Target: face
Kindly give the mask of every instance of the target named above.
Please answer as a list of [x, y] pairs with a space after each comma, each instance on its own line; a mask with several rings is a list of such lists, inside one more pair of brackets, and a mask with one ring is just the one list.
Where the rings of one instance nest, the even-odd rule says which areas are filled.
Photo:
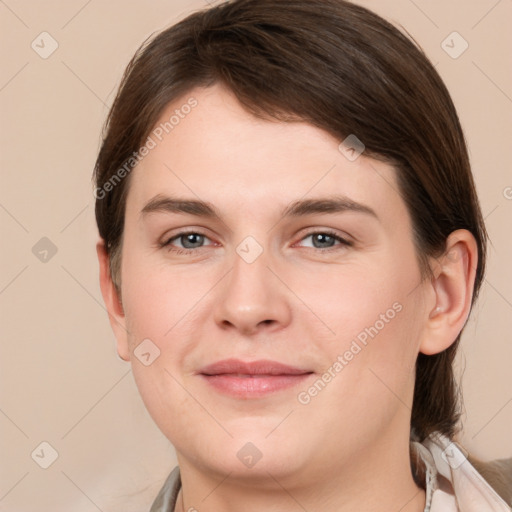
[[398, 192], [395, 169], [381, 162], [338, 149], [341, 142], [311, 124], [262, 121], [245, 112], [228, 91], [218, 86], [192, 91], [186, 99], [168, 107], [158, 124], [165, 122], [192, 96], [198, 104], [157, 142], [132, 173], [127, 200], [121, 269], [125, 335], [118, 335], [119, 352], [130, 361], [142, 398], [156, 423], [177, 449], [179, 460], [218, 474], [243, 477], [301, 475], [310, 479], [339, 470], [351, 460], [358, 459], [379, 441], [398, 434], [408, 436], [415, 364], [427, 305], [413, 242], [410, 216]]

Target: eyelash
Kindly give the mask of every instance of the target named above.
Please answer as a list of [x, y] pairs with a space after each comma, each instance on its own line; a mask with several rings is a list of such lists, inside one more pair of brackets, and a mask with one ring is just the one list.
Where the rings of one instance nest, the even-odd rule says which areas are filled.
[[[353, 246], [353, 242], [346, 240], [333, 231], [327, 229], [322, 230], [312, 231], [304, 236], [300, 241], [312, 236], [320, 234], [326, 235], [332, 238], [336, 241], [340, 242], [340, 245], [324, 249], [320, 248], [311, 247], [314, 251], [323, 253], [336, 251], [342, 246], [351, 247]], [[209, 238], [205, 234], [198, 231], [194, 231], [184, 231], [177, 234], [165, 242], [159, 244], [161, 248], [168, 248], [169, 251], [179, 255], [190, 255], [205, 247], [201, 247], [193, 249], [186, 249], [176, 248], [171, 245], [172, 242], [182, 237], [192, 234], [203, 236]]]

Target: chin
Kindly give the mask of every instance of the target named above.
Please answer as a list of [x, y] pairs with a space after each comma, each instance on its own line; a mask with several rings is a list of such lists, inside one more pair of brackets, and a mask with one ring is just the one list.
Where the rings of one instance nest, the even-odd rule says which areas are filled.
[[[278, 479], [301, 471], [304, 465], [296, 455], [304, 452], [300, 448], [301, 443], [296, 443], [294, 439], [289, 436], [279, 436], [274, 432], [269, 435], [271, 429], [259, 430], [246, 428], [243, 433], [233, 433], [234, 438], [225, 438], [223, 442], [215, 442], [216, 448], [208, 450], [209, 456], [207, 461], [200, 454], [196, 455], [202, 458], [202, 464], [206, 464], [210, 469], [224, 475], [231, 473], [230, 478], [249, 479], [253, 484], [259, 481], [267, 485], [270, 475]], [[274, 422], [272, 428], [276, 427]]]

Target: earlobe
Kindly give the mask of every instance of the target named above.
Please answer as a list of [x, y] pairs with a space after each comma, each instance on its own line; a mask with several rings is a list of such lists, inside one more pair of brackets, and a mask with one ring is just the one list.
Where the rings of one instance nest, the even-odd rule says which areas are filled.
[[130, 361], [130, 353], [128, 339], [128, 332], [126, 326], [126, 320], [121, 300], [114, 284], [110, 273], [109, 256], [106, 250], [104, 241], [100, 240], [96, 245], [100, 274], [100, 286], [103, 298], [108, 314], [110, 323], [115, 335], [117, 343], [117, 351], [119, 356], [126, 361]]
[[474, 236], [468, 230], [456, 230], [450, 234], [447, 240], [445, 253], [440, 258], [433, 260], [433, 276], [431, 284], [435, 301], [427, 313], [428, 315], [419, 348], [420, 352], [429, 355], [439, 353], [446, 349], [455, 341], [465, 325], [470, 312], [478, 258], [478, 250]]

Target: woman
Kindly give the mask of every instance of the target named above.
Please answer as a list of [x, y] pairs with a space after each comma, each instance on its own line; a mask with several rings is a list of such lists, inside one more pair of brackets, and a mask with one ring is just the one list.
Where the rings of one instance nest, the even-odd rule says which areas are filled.
[[511, 510], [452, 441], [458, 429], [459, 408], [452, 364], [459, 339], [483, 280], [487, 239], [459, 119], [443, 82], [420, 49], [390, 24], [364, 8], [339, 0], [237, 0], [194, 14], [143, 44], [130, 63], [111, 111], [95, 169], [101, 286], [121, 358], [130, 361], [139, 390], [151, 417], [176, 448], [178, 463], [152, 507], [152, 512], [197, 510], [450, 511]]

